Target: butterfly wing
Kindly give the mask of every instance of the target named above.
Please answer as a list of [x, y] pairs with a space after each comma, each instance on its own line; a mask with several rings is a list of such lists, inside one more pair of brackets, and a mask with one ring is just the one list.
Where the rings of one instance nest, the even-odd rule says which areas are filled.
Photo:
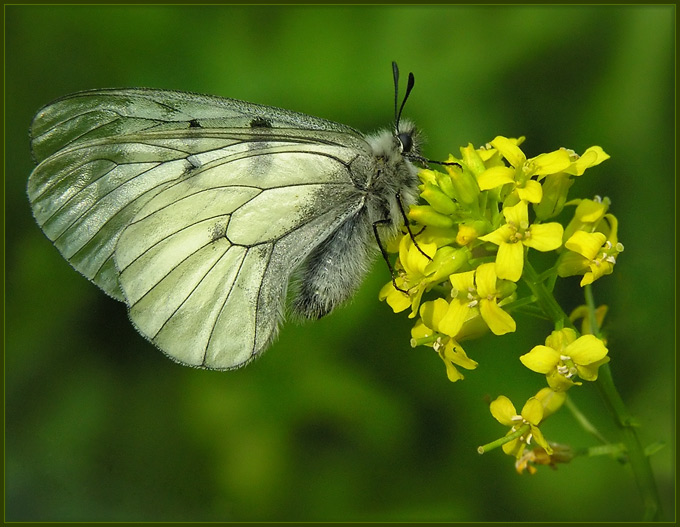
[[366, 163], [371, 154], [360, 133], [342, 125], [296, 113], [228, 99], [154, 90], [107, 90], [78, 93], [47, 106], [36, 117], [32, 129], [34, 155], [39, 164], [29, 179], [28, 193], [37, 222], [71, 264], [110, 295], [128, 304], [131, 319], [139, 331], [174, 359], [182, 363], [216, 369], [230, 369], [251, 361], [273, 339], [281, 316], [287, 283], [294, 268], [342, 223], [363, 207], [363, 198], [350, 168], [352, 163]]

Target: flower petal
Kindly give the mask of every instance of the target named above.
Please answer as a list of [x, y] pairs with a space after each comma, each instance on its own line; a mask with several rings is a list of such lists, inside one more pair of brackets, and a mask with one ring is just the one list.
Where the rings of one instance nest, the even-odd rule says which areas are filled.
[[522, 417], [527, 421], [533, 425], [538, 425], [543, 418], [544, 412], [543, 406], [540, 400], [535, 397], [532, 397], [527, 400], [521, 412]]
[[526, 202], [522, 201], [513, 206], [503, 208], [503, 213], [507, 223], [514, 225], [516, 227], [521, 227], [526, 228], [528, 225], [528, 206]]
[[448, 302], [441, 298], [436, 299], [436, 300], [423, 303], [420, 308], [420, 315], [425, 325], [433, 330], [437, 331], [439, 320], [445, 315], [449, 308]]
[[411, 329], [411, 335], [412, 339], [416, 339], [417, 340], [426, 338], [431, 336], [434, 334], [434, 330], [430, 328], [424, 323], [422, 319], [417, 321]]
[[381, 289], [379, 296], [379, 300], [386, 300], [387, 304], [392, 308], [395, 313], [398, 313], [407, 309], [411, 306], [411, 298], [406, 294], [396, 289], [391, 281]]
[[563, 229], [562, 225], [556, 222], [552, 222], [545, 224], [535, 224], [530, 227], [531, 236], [524, 241], [524, 245], [543, 252], [553, 250], [559, 248], [562, 244]]
[[502, 226], [488, 234], [479, 237], [481, 240], [500, 245], [508, 240], [514, 234], [515, 230], [514, 228], [507, 224], [502, 225]]
[[587, 223], [593, 224], [599, 221], [606, 213], [608, 209], [607, 202], [584, 199], [579, 201], [576, 209], [574, 213], [574, 218], [578, 220], [579, 222], [589, 224]]
[[411, 275], [423, 276], [425, 273], [425, 269], [430, 262], [432, 257], [435, 255], [437, 248], [435, 243], [419, 243], [417, 248], [411, 239], [406, 252], [405, 253], [405, 258], [402, 257], [402, 253], [400, 250], [400, 260], [407, 273]]
[[446, 345], [444, 351], [444, 356], [454, 364], [469, 370], [475, 369], [478, 365], [477, 362], [467, 356], [463, 348], [454, 339], [450, 339]]
[[537, 345], [528, 353], [520, 356], [520, 361], [529, 369], [538, 373], [547, 374], [555, 368], [559, 362], [560, 358], [560, 354], [555, 349], [542, 345]]
[[461, 273], [457, 273], [450, 275], [449, 279], [454, 289], [459, 292], [463, 291], [467, 291], [474, 290], [474, 280], [475, 270]]
[[475, 281], [477, 292], [480, 297], [485, 297], [497, 294], [496, 293], [496, 282], [497, 278], [494, 263], [484, 263], [486, 264], [481, 264], [477, 267], [475, 275]]
[[500, 152], [503, 157], [514, 167], [516, 168], [522, 165], [526, 160], [526, 156], [519, 147], [508, 138], [502, 136], [498, 136], [489, 143]]
[[[526, 443], [525, 443], [518, 438], [502, 445], [502, 449], [505, 454], [516, 457], [520, 457], [522, 453], [526, 447]], [[507, 435], [513, 433], [513, 430], [510, 430]]]
[[604, 152], [602, 148], [598, 146], [592, 146], [586, 150], [580, 158], [573, 163], [566, 172], [578, 176], [582, 175], [586, 169], [598, 165], [611, 157]]
[[516, 330], [516, 324], [514, 320], [509, 314], [499, 307], [495, 300], [482, 299], [480, 302], [480, 312], [482, 317], [494, 334], [499, 335], [503, 335]]
[[522, 274], [524, 261], [524, 247], [522, 243], [502, 243], [499, 247], [496, 260], [496, 273], [499, 278], [517, 282], [520, 278]]
[[517, 415], [517, 411], [511, 401], [505, 396], [501, 395], [495, 400], [490, 403], [490, 410], [494, 418], [504, 425], [512, 427], [517, 423], [512, 419]]
[[598, 252], [605, 242], [607, 237], [604, 234], [599, 232], [589, 233], [579, 230], [574, 233], [565, 244], [566, 248], [583, 256], [589, 260], [593, 260], [597, 255]]
[[464, 379], [464, 376], [452, 363], [442, 356], [441, 358], [444, 362], [446, 367], [447, 377], [451, 382], [456, 382], [456, 381]]
[[584, 380], [591, 381], [597, 380], [599, 367], [605, 363], [609, 362], [609, 357], [605, 357], [605, 358], [599, 361], [584, 366], [580, 365], [576, 366], [578, 372], [578, 376]]
[[574, 342], [578, 337], [576, 331], [568, 327], [566, 327], [559, 330], [552, 331], [545, 341], [545, 345], [555, 350], [560, 353], [570, 344]]
[[553, 174], [566, 170], [572, 163], [567, 151], [561, 149], [548, 153], [542, 154], [530, 160], [532, 165], [535, 167], [535, 173], [539, 175], [544, 175]]
[[583, 335], [566, 347], [564, 353], [572, 358], [575, 363], [579, 365], [587, 365], [603, 359], [607, 355], [608, 351], [604, 344], [600, 339], [593, 335]]
[[543, 195], [543, 187], [538, 181], [534, 180], [530, 180], [525, 183], [524, 188], [517, 187], [517, 192], [520, 199], [528, 202], [535, 203], [540, 203]]
[[551, 447], [543, 435], [539, 428], [535, 426], [531, 428], [532, 436], [532, 442], [534, 442], [543, 448], [548, 454], [552, 454], [552, 449]]
[[500, 166], [496, 166], [488, 169], [478, 176], [478, 184], [481, 191], [492, 189], [505, 184], [514, 182], [515, 170], [508, 167]]
[[468, 303], [454, 298], [448, 308], [448, 309], [438, 322], [437, 327], [438, 331], [452, 337], [456, 337], [467, 317], [470, 309]]
[[565, 392], [573, 386], [582, 384], [581, 382], [573, 381], [572, 379], [568, 378], [561, 374], [555, 369], [549, 373], [546, 377], [548, 384], [551, 388], [557, 392]]

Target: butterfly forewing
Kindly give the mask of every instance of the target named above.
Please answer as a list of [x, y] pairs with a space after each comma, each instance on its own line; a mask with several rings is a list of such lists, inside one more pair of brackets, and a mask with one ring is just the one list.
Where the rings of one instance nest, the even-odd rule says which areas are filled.
[[351, 172], [352, 162], [365, 164], [371, 150], [358, 133], [346, 126], [292, 112], [222, 98], [148, 90], [106, 90], [73, 95], [44, 108], [36, 117], [32, 129], [34, 155], [39, 164], [29, 179], [28, 192], [36, 220], [70, 263], [109, 294], [128, 303], [131, 318], [138, 330], [174, 359], [186, 364], [228, 370], [250, 361], [271, 342], [280, 321], [287, 284], [293, 270], [344, 221], [364, 206], [360, 182]]

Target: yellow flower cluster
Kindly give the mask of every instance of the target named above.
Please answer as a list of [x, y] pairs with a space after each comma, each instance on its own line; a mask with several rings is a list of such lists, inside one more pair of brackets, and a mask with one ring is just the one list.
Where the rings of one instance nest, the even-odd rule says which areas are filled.
[[[537, 313], [554, 321], [555, 329], [544, 342], [519, 358], [525, 366], [546, 376], [549, 388], [529, 399], [519, 415], [506, 397], [501, 396], [492, 403], [491, 410], [495, 418], [511, 428], [504, 450], [517, 458], [522, 470], [537, 459], [550, 458], [551, 448], [538, 429], [538, 423], [562, 404], [565, 390], [597, 378], [597, 368], [609, 360], [604, 342], [592, 334], [580, 335], [570, 327], [572, 323], [552, 298], [552, 286], [558, 277], [582, 275], [582, 287], [613, 271], [618, 254], [624, 249], [617, 239], [617, 220], [608, 210], [610, 200], [597, 198], [566, 201], [574, 178], [609, 158], [599, 146], [590, 147], [581, 155], [564, 148], [528, 159], [520, 147], [524, 138], [513, 139], [499, 136], [480, 149], [469, 145], [460, 149], [460, 157], [450, 156], [442, 170], [423, 169], [419, 172], [422, 203], [411, 207], [408, 216], [413, 225], [398, 241], [398, 253], [393, 280], [381, 288], [380, 297], [396, 312], [409, 311], [409, 318], [416, 319], [411, 332], [411, 346], [430, 346], [445, 363], [448, 378], [453, 382], [463, 379], [461, 370], [474, 370], [479, 364], [467, 355], [460, 342], [489, 333], [500, 336], [516, 330], [515, 313]], [[529, 249], [545, 253], [555, 251], [556, 257], [552, 266], [538, 273], [529, 260]], [[575, 206], [574, 214], [565, 227], [555, 219], [568, 206]], [[529, 456], [524, 448], [533, 440], [541, 450], [541, 456]]]

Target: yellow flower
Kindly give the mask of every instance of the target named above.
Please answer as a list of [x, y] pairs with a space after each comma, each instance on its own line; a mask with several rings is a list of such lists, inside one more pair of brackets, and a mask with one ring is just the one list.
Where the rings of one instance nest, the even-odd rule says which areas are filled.
[[420, 344], [429, 345], [436, 351], [445, 364], [448, 378], [452, 383], [464, 378], [456, 366], [470, 370], [475, 369], [478, 363], [467, 356], [464, 350], [455, 338], [445, 334], [440, 326], [440, 321], [449, 308], [449, 304], [442, 298], [423, 303], [420, 309], [421, 318], [411, 330], [412, 339], [411, 343], [413, 347]]
[[600, 164], [601, 163], [610, 158], [610, 156], [604, 152], [602, 148], [598, 146], [591, 146], [580, 156], [572, 151], [568, 151], [572, 160], [571, 166], [564, 170], [566, 173], [577, 176], [582, 175], [586, 169]]
[[417, 248], [409, 235], [403, 235], [399, 245], [399, 258], [398, 263], [399, 273], [395, 280], [388, 283], [382, 288], [379, 294], [379, 299], [387, 302], [395, 313], [403, 311], [413, 306], [413, 310], [417, 312], [417, 307], [427, 284], [425, 282], [426, 274], [425, 270], [432, 260], [437, 248], [435, 244], [419, 243]]
[[456, 272], [467, 260], [468, 254], [467, 249], [458, 249], [448, 246], [438, 248], [435, 243], [418, 242], [417, 247], [409, 234], [402, 236], [399, 246], [399, 258], [396, 266], [399, 273], [395, 280], [384, 285], [379, 294], [379, 299], [387, 302], [395, 313], [403, 311], [411, 307], [412, 313], [408, 316], [413, 319], [418, 311], [422, 296], [427, 289], [438, 282], [446, 280], [449, 275]]
[[528, 368], [535, 372], [545, 374], [549, 385], [555, 391], [565, 391], [574, 385], [579, 385], [582, 383], [572, 380], [577, 376], [583, 380], [592, 381], [597, 379], [599, 366], [609, 361], [608, 351], [603, 342], [593, 335], [584, 335], [577, 338], [576, 332], [570, 328], [553, 331], [547, 338], [544, 345], [535, 346], [530, 352], [520, 357], [521, 362]]
[[526, 469], [530, 474], [534, 475], [537, 471], [534, 465], [548, 465], [555, 469], [558, 463], [569, 463], [575, 456], [573, 451], [569, 446], [555, 443], [550, 443], [552, 453], [549, 453], [541, 447], [536, 447], [532, 449], [526, 449], [520, 457], [516, 460], [515, 467], [519, 475]]
[[574, 232], [564, 245], [571, 252], [563, 253], [558, 266], [558, 276], [565, 277], [580, 274], [584, 275], [579, 285], [584, 286], [593, 282], [604, 275], [611, 274], [616, 263], [618, 255], [625, 248], [616, 240], [616, 222], [611, 222], [612, 215], [606, 215], [613, 227], [608, 238], [603, 232], [585, 232], [581, 230]]
[[520, 414], [518, 414], [512, 402], [506, 397], [502, 395], [491, 403], [490, 410], [494, 418], [504, 425], [511, 427], [506, 436], [522, 432], [519, 436], [501, 445], [507, 455], [513, 455], [519, 459], [522, 455], [526, 447], [534, 442], [543, 448], [547, 453], [552, 453], [552, 449], [542, 434], [538, 426], [544, 417], [544, 408], [542, 402], [535, 397], [531, 397], [524, 406]]
[[439, 322], [443, 332], [452, 336], [458, 335], [466, 321], [476, 316], [480, 315], [494, 334], [501, 335], [516, 331], [516, 325], [511, 316], [500, 307], [499, 302], [514, 293], [514, 283], [506, 287], [497, 278], [494, 263], [480, 264], [475, 271], [454, 274], [449, 277], [453, 287], [452, 294], [453, 298], [447, 311]]
[[[565, 205], [568, 191], [573, 183], [573, 178], [570, 176], [581, 176], [587, 168], [597, 165], [610, 157], [599, 146], [594, 146], [587, 149], [581, 157], [572, 150], [560, 149], [568, 154], [571, 161], [570, 166], [559, 172], [546, 175], [542, 181], [543, 195], [540, 203], [534, 205], [534, 211], [539, 219], [543, 221], [560, 213]], [[537, 178], [541, 180], [542, 176]]]
[[508, 162], [513, 167], [498, 166], [490, 167], [477, 177], [480, 190], [486, 190], [510, 183], [520, 200], [538, 204], [542, 198], [542, 188], [540, 183], [532, 177], [536, 175], [539, 179], [548, 175], [561, 172], [570, 167], [572, 163], [569, 154], [562, 149], [528, 159], [516, 143], [509, 139], [499, 135], [490, 143]]
[[463, 374], [458, 370], [456, 366], [471, 370], [476, 368], [478, 363], [467, 356], [463, 348], [452, 338], [446, 341], [443, 345], [433, 347], [445, 364], [448, 379], [453, 383], [464, 378]]
[[499, 278], [510, 280], [514, 282], [518, 281], [522, 274], [524, 263], [524, 247], [530, 247], [543, 252], [556, 249], [562, 245], [563, 228], [559, 223], [529, 224], [527, 203], [522, 201], [511, 207], [503, 207], [503, 213], [507, 222], [494, 231], [484, 236], [479, 237], [479, 239], [493, 243], [499, 246], [496, 261], [496, 271]]
[[573, 217], [565, 229], [564, 234], [564, 241], [568, 240], [576, 231], [582, 230], [588, 232], [594, 232], [606, 214], [611, 202], [608, 198], [602, 198], [596, 197], [596, 199], [579, 199], [568, 202], [567, 205], [576, 205]]

